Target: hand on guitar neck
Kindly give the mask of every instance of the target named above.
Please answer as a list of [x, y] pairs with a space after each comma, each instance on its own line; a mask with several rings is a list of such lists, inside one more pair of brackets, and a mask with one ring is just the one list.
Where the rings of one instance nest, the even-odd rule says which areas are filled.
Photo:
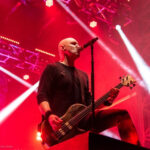
[[110, 91], [109, 96], [105, 102], [104, 101], [104, 105], [109, 106], [110, 106], [118, 95], [119, 93], [119, 89], [115, 88], [112, 88]]

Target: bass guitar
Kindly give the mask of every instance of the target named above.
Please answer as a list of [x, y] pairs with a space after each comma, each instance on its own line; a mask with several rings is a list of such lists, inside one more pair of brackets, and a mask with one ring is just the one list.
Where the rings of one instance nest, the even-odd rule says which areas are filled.
[[[72, 137], [78, 133], [76, 132], [80, 133], [80, 132], [76, 127], [77, 124], [92, 111], [92, 104], [91, 104], [88, 106], [86, 106], [82, 104], [77, 103], [70, 106], [67, 111], [61, 118], [63, 121], [62, 127], [57, 130], [58, 131], [53, 131], [48, 121], [46, 120], [44, 120], [41, 126], [41, 128], [42, 138], [45, 143], [50, 143], [47, 145], [51, 146], [61, 142]], [[114, 87], [120, 89], [121, 87], [126, 86], [132, 88], [133, 88], [135, 84], [135, 80], [129, 75], [128, 75], [121, 78], [120, 77], [121, 81], [117, 86]], [[95, 108], [97, 108], [97, 107], [105, 102], [109, 96], [110, 91], [103, 96], [97, 100], [95, 102]]]

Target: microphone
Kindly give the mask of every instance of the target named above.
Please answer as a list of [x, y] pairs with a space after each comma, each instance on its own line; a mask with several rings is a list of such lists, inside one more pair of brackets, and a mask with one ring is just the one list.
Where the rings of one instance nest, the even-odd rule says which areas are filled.
[[95, 43], [98, 39], [98, 37], [94, 38], [82, 46], [82, 50], [83, 49]]

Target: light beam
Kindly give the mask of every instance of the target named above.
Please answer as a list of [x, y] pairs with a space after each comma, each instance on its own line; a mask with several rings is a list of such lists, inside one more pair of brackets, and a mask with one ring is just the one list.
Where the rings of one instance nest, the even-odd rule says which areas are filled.
[[36, 83], [30, 88], [17, 98], [7, 106], [3, 109], [0, 111], [0, 124], [7, 118], [11, 115], [11, 113], [15, 111], [26, 99], [36, 88], [37, 90], [38, 84], [39, 86], [39, 81]]
[[144, 60], [140, 55], [136, 49], [128, 39], [127, 37], [122, 30], [120, 25], [116, 25], [116, 29], [121, 37], [124, 43], [127, 48], [127, 49], [133, 60], [137, 68], [145, 83], [147, 89], [150, 93], [150, 69], [146, 62]]
[[[25, 86], [29, 88], [32, 86], [31, 84], [25, 81], [21, 78], [12, 73], [4, 68], [0, 66], [0, 71], [1, 71], [6, 74], [10, 76], [11, 77]], [[37, 90], [34, 91], [37, 92]]]

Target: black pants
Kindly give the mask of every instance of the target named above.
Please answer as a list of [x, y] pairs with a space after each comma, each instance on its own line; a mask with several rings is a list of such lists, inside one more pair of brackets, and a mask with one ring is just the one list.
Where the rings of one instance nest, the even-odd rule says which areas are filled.
[[92, 118], [92, 113], [91, 113], [80, 122], [78, 126], [83, 129], [87, 131], [90, 130], [97, 133], [109, 128], [116, 126], [118, 127], [118, 132], [119, 130], [120, 137], [123, 141], [134, 144], [138, 144], [139, 142], [136, 130], [134, 125], [128, 112], [124, 110], [114, 109], [111, 109], [107, 110], [95, 110], [95, 119], [93, 123]]

